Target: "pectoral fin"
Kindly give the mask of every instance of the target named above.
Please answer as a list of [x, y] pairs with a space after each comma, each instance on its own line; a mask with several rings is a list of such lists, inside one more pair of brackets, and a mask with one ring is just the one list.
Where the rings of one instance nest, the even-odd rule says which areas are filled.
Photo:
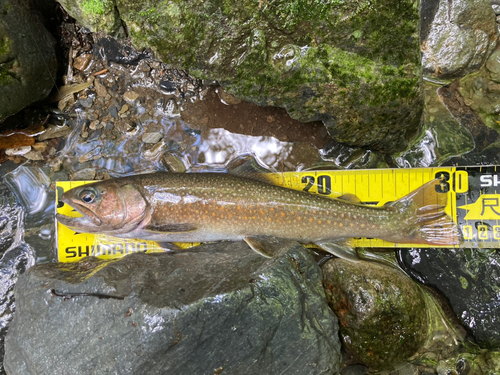
[[159, 246], [166, 251], [171, 252], [178, 251], [182, 250], [182, 248], [174, 243], [168, 242], [155, 241], [158, 245]]
[[272, 258], [273, 254], [266, 247], [266, 241], [264, 238], [260, 237], [245, 237], [244, 240], [249, 246], [250, 248], [259, 254], [267, 258]]
[[143, 228], [146, 231], [153, 233], [177, 232], [189, 232], [193, 231], [197, 229], [197, 227], [191, 224], [187, 223], [183, 223], [161, 224], [162, 225], [152, 223]]
[[357, 254], [355, 249], [349, 246], [344, 243], [328, 242], [316, 242], [315, 244], [320, 248], [336, 256], [350, 261], [359, 262], [360, 260]]

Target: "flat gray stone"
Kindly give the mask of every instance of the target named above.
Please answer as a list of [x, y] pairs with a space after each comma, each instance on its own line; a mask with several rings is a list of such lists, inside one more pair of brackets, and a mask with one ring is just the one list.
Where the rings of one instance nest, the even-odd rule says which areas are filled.
[[335, 374], [339, 372], [340, 348], [337, 319], [327, 304], [321, 281], [321, 271], [308, 251], [294, 242], [280, 243], [275, 259], [267, 259], [255, 253], [243, 242], [222, 242], [180, 252], [155, 254], [133, 254], [116, 261], [106, 262], [92, 257], [75, 264], [48, 264], [36, 266], [20, 278], [16, 287], [16, 312], [6, 339], [5, 367], [10, 375], [23, 374], [149, 374]]

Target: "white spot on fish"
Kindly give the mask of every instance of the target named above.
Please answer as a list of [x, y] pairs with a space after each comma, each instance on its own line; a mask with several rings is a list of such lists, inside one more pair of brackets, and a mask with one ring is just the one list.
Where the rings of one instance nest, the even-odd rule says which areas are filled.
[[201, 200], [201, 199], [195, 196], [190, 195], [186, 195], [186, 196], [182, 198], [184, 203], [194, 203]]

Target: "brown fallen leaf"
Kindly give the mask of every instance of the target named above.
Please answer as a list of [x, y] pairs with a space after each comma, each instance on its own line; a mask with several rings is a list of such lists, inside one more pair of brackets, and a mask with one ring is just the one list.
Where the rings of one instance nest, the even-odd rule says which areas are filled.
[[20, 129], [10, 130], [0, 133], [0, 149], [15, 148], [25, 146], [31, 146], [36, 142], [34, 137], [42, 133], [46, 128], [41, 124], [36, 124], [24, 129]]

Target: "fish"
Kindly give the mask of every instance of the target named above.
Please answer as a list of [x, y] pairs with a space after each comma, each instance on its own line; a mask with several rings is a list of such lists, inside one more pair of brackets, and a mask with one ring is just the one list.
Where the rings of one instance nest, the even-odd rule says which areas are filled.
[[209, 242], [225, 240], [232, 241], [244, 240], [254, 250], [264, 256], [272, 257], [266, 250], [266, 238], [275, 237], [298, 241], [303, 244], [312, 244], [335, 255], [354, 260], [358, 257], [344, 244], [346, 239], [354, 237], [378, 238], [396, 243], [424, 244], [442, 246], [459, 244], [459, 237], [456, 225], [444, 210], [447, 203], [447, 195], [437, 192], [438, 179], [429, 182], [398, 200], [380, 207], [363, 204], [353, 196], [331, 198], [274, 185], [258, 179], [252, 179], [225, 173], [161, 173], [156, 173], [109, 179], [80, 186], [64, 192], [59, 200], [81, 213], [82, 217], [73, 217], [57, 214], [57, 221], [77, 232], [106, 234], [117, 237], [150, 240], [163, 243], [184, 242]]

